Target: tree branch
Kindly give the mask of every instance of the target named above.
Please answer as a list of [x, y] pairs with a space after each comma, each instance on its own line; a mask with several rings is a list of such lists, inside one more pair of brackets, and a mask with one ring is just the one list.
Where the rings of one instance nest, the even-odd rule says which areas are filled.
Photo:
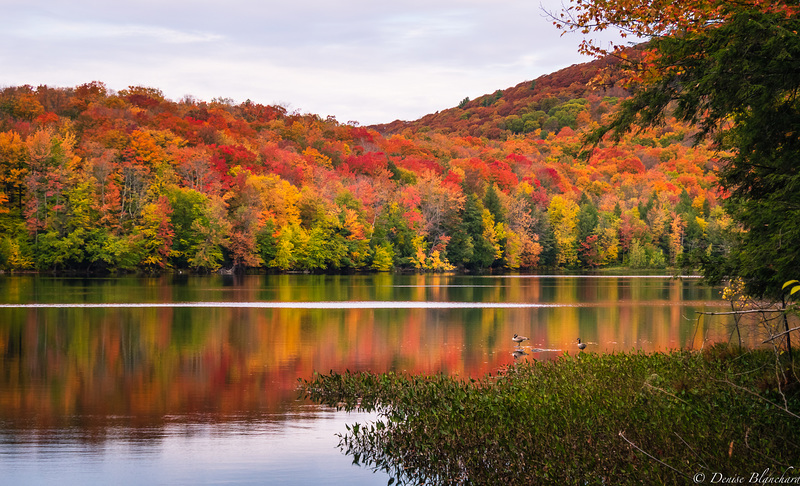
[[761, 343], [765, 344], [791, 332], [795, 331], [800, 330], [800, 326], [787, 330], [775, 335], [764, 341]]
[[784, 311], [780, 309], [752, 309], [750, 310], [746, 310], [726, 312], [698, 312], [698, 314], [707, 315], [735, 315], [748, 314], [769, 312], [770, 313], [781, 313]]

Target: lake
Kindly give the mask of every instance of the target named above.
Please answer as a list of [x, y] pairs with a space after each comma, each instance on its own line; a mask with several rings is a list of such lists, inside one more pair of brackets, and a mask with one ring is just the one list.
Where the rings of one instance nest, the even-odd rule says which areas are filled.
[[523, 360], [544, 360], [578, 352], [576, 338], [590, 344], [584, 352], [659, 351], [730, 340], [731, 330], [722, 322], [707, 317], [698, 323], [698, 312], [725, 310], [718, 289], [701, 286], [698, 279], [648, 275], [611, 276], [527, 275], [488, 276], [375, 274], [339, 276], [313, 275], [204, 276], [171, 275], [155, 278], [57, 278], [41, 276], [0, 276], [0, 477], [3, 483], [19, 485], [162, 484], [387, 484], [388, 476], [355, 465], [338, 450], [336, 433], [345, 432], [345, 424], [370, 420], [370, 415], [338, 412], [303, 400], [296, 391], [298, 378], [310, 378], [314, 372], [357, 370], [433, 373], [477, 377], [515, 363], [513, 333], [525, 336]]

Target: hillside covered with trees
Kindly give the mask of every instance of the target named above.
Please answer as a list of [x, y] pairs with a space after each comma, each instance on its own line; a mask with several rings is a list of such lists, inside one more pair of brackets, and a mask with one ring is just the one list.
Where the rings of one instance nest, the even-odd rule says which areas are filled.
[[474, 100], [416, 121], [364, 127], [247, 101], [238, 105], [227, 99], [170, 101], [156, 88], [134, 86], [116, 93], [97, 81], [72, 88], [17, 86], [0, 91], [0, 268], [8, 270], [99, 272], [170, 269], [196, 271], [339, 271], [408, 269], [430, 271], [498, 269], [587, 268], [622, 265], [638, 268], [676, 265], [688, 252], [724, 253], [724, 234], [732, 224], [718, 203], [721, 197], [713, 171], [717, 154], [707, 146], [693, 147], [690, 126], [670, 118], [663, 126], [623, 138], [619, 143], [601, 143], [589, 158], [581, 157], [582, 135], [612, 114], [627, 92], [618, 86], [592, 83], [607, 60], [578, 65]]

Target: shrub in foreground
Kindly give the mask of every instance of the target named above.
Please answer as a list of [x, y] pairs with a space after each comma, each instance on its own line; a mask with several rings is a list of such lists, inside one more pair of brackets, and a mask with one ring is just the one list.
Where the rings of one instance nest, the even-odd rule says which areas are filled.
[[318, 375], [301, 384], [305, 394], [316, 401], [348, 410], [378, 411], [377, 422], [352, 425], [340, 439], [340, 447], [358, 463], [386, 471], [399, 483], [448, 484], [452, 483], [489, 484], [683, 484], [741, 477], [746, 483], [757, 473], [762, 481], [783, 476], [800, 482], [800, 394], [796, 383], [782, 370], [773, 353], [757, 351], [747, 352], [718, 347], [702, 353], [685, 351], [652, 354], [632, 353], [601, 355], [584, 353], [546, 362], [521, 363], [477, 380], [442, 376], [358, 373]]

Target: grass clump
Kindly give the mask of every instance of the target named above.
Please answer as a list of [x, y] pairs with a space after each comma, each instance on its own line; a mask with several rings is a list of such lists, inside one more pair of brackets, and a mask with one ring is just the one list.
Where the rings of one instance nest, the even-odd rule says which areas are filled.
[[719, 348], [705, 353], [684, 351], [650, 354], [635, 353], [566, 355], [554, 361], [519, 364], [478, 380], [438, 376], [356, 373], [318, 375], [301, 385], [306, 395], [318, 402], [349, 410], [377, 411], [379, 418], [375, 423], [355, 424], [340, 439], [340, 447], [358, 463], [388, 472], [398, 483], [451, 484], [688, 484], [700, 473], [707, 479], [745, 477], [770, 469], [772, 475], [797, 475], [800, 458], [800, 394], [796, 385], [780, 376], [773, 353]]

